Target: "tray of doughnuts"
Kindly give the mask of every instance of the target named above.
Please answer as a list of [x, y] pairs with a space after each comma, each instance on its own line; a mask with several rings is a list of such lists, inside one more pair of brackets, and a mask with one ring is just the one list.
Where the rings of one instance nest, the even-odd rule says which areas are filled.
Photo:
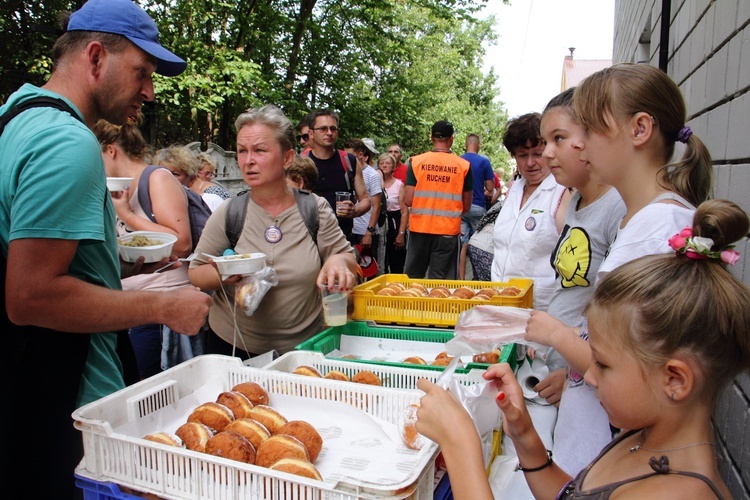
[[84, 456], [75, 473], [80, 477], [114, 484], [167, 499], [263, 498], [355, 498], [432, 499], [435, 460], [439, 450], [431, 440], [419, 450], [410, 449], [399, 436], [403, 409], [419, 401], [419, 393], [363, 383], [350, 383], [245, 366], [239, 358], [204, 354], [80, 408], [73, 413], [74, 424], [83, 434]]
[[427, 279], [412, 279], [402, 274], [385, 274], [358, 285], [352, 291], [353, 307], [352, 320], [371, 321], [380, 324], [389, 324], [434, 327], [455, 327], [460, 313], [477, 305], [498, 305], [525, 308], [533, 308], [533, 280], [525, 278], [513, 278], [506, 282], [493, 282]]

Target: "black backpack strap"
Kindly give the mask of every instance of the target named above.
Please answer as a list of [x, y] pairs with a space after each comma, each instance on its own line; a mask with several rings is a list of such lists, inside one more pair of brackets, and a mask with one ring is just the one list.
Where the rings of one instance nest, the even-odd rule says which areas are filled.
[[63, 100], [44, 96], [40, 96], [29, 99], [11, 107], [0, 117], [0, 136], [4, 130], [4, 126], [19, 114], [29, 109], [37, 107], [51, 107], [68, 113], [77, 120], [82, 121], [74, 109]]
[[[245, 190], [237, 194], [234, 198], [230, 199], [226, 214], [225, 225], [225, 232], [229, 241], [229, 248], [234, 249], [244, 226], [245, 219], [247, 212], [247, 205], [249, 201], [249, 190]], [[294, 189], [295, 200], [302, 218], [313, 241], [317, 248], [317, 235], [319, 227], [319, 216], [315, 199], [309, 191]]]
[[152, 222], [157, 223], [154, 213], [150, 197], [149, 184], [149, 179], [152, 172], [161, 167], [154, 165], [148, 165], [142, 172], [139, 178], [138, 185], [138, 200], [141, 207]]

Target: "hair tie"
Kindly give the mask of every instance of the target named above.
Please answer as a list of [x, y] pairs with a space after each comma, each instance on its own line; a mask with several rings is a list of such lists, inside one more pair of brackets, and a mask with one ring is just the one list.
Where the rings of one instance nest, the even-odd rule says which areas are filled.
[[714, 241], [710, 238], [696, 236], [692, 236], [692, 228], [686, 227], [678, 233], [669, 238], [668, 242], [670, 246], [679, 255], [684, 255], [689, 258], [696, 260], [715, 259], [719, 260], [729, 265], [733, 265], [739, 260], [740, 254], [735, 250], [733, 245], [727, 246], [724, 250], [718, 251], [711, 251]]
[[686, 125], [680, 129], [680, 130], [677, 135], [677, 139], [678, 141], [686, 144], [689, 138], [693, 133], [690, 127]]

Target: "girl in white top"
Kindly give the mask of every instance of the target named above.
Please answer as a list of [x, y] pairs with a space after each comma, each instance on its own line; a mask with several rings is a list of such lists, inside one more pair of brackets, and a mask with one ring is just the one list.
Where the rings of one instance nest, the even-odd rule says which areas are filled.
[[494, 226], [493, 240], [494, 254], [491, 273], [492, 282], [505, 282], [514, 276], [533, 279], [534, 307], [545, 311], [555, 287], [555, 272], [550, 263], [550, 257], [558, 238], [564, 222], [564, 215], [571, 196], [569, 191], [555, 181], [542, 154], [544, 145], [540, 137], [540, 126], [541, 114], [529, 113], [510, 121], [502, 141], [516, 161], [518, 173], [522, 176], [514, 182]]

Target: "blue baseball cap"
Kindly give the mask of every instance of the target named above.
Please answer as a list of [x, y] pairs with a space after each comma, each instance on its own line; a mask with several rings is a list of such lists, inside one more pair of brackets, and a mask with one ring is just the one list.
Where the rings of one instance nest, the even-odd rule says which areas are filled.
[[102, 32], [121, 35], [125, 37], [138, 47], [158, 60], [156, 72], [165, 76], [177, 76], [186, 69], [187, 63], [182, 59], [162, 46], [158, 40], [159, 33], [155, 22], [145, 11], [132, 0], [89, 0], [77, 11], [70, 16], [67, 31], [89, 31]]

